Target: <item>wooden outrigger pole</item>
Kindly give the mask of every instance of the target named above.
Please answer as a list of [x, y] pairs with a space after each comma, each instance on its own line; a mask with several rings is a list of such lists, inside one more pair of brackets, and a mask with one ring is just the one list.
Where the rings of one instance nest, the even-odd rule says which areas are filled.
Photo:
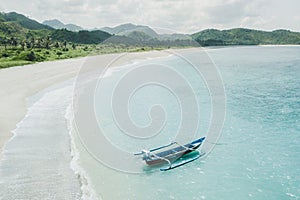
[[[159, 169], [162, 171], [165, 171], [176, 168], [196, 160], [205, 154], [201, 153], [198, 149], [201, 145], [205, 139], [205, 137], [203, 137], [184, 145], [181, 145], [177, 142], [172, 142], [169, 144], [159, 147], [148, 150], [143, 150], [140, 152], [133, 154], [136, 155], [141, 155], [144, 157], [142, 158], [146, 163], [147, 165], [152, 166], [162, 165], [167, 163], [168, 167]], [[180, 163], [176, 163], [181, 157], [195, 151], [199, 152], [197, 156], [193, 158], [185, 160], [184, 161]], [[153, 152], [172, 146], [172, 145], [176, 144], [179, 146], [173, 148], [156, 153]]]

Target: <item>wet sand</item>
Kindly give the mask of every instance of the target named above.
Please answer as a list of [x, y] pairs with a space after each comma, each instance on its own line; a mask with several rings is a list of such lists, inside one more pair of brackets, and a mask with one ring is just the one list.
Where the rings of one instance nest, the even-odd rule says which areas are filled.
[[[13, 135], [12, 131], [16, 128], [16, 124], [24, 118], [26, 114], [26, 98], [33, 95], [42, 90], [54, 84], [67, 80], [76, 76], [84, 63], [86, 58], [75, 58], [77, 59], [72, 59], [49, 62], [37, 63], [37, 64], [0, 69], [0, 145], [1, 152], [2, 152], [4, 145]], [[90, 68], [85, 68], [85, 70], [94, 70], [98, 67], [117, 66], [131, 62], [135, 60], [167, 56], [171, 54], [169, 52], [161, 51], [153, 51], [149, 52], [129, 53], [99, 55], [94, 57], [102, 62], [98, 65], [94, 65]], [[0, 159], [2, 154], [0, 153]]]

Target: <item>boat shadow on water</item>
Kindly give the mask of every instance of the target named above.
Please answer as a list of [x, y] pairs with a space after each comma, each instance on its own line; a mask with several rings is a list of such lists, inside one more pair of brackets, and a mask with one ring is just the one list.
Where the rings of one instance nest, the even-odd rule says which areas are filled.
[[[172, 163], [172, 166], [176, 166], [169, 169], [174, 169], [196, 160], [205, 155], [202, 153], [198, 151], [194, 151], [189, 153], [185, 155], [184, 155], [180, 158]], [[143, 169], [142, 169], [144, 173], [148, 174], [159, 171], [168, 171], [170, 166], [168, 162], [167, 161], [163, 161], [165, 162], [160, 165], [156, 165], [152, 166], [147, 165], [143, 166]]]
[[196, 160], [205, 154], [198, 150], [199, 146], [200, 147], [205, 139], [205, 137], [203, 137], [181, 146], [178, 142], [173, 142], [169, 144], [163, 146], [148, 150], [143, 150], [140, 152], [133, 154], [137, 156], [142, 156], [142, 158], [148, 166], [144, 167], [144, 171], [151, 171], [155, 170], [159, 167], [160, 171], [165, 171], [179, 167]]

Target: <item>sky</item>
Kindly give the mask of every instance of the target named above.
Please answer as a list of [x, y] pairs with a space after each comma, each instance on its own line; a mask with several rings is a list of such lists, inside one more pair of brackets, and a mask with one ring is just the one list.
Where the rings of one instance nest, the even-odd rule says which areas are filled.
[[264, 30], [287, 29], [294, 31], [300, 31], [300, 0], [275, 0], [271, 1], [267, 0], [0, 0], [0, 11], [7, 12], [15, 11], [40, 22], [51, 19], [57, 19], [65, 23], [72, 23], [89, 29], [109, 26], [111, 27], [125, 23], [129, 23], [147, 25], [153, 28], [158, 32], [162, 32], [194, 33], [208, 28], [227, 29], [239, 27]]

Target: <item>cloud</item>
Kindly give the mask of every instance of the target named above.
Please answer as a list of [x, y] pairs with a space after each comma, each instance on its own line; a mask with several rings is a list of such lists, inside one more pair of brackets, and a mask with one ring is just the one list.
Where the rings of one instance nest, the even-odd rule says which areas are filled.
[[234, 22], [238, 20], [247, 15], [246, 10], [247, 3], [243, 1], [237, 1], [235, 2], [225, 3], [225, 4], [214, 6], [209, 8], [207, 14], [210, 22], [214, 24], [226, 24]]
[[235, 27], [247, 27], [261, 29], [288, 28], [300, 31], [299, 17], [300, 15], [297, 9], [300, 7], [300, 2], [297, 0], [289, 0], [283, 1], [279, 0], [275, 0], [271, 2], [266, 0], [255, 0], [251, 1], [243, 0], [150, 0], [33, 0], [29, 1], [19, 0], [12, 0], [6, 1], [2, 0], [1, 6], [3, 11], [16, 11], [31, 17], [40, 21], [57, 18], [65, 23], [74, 23], [84, 27], [89, 28], [108, 26], [113, 26], [127, 22], [138, 24], [149, 25], [158, 29], [170, 29], [177, 32], [192, 33], [207, 28], [216, 28], [225, 29]]

